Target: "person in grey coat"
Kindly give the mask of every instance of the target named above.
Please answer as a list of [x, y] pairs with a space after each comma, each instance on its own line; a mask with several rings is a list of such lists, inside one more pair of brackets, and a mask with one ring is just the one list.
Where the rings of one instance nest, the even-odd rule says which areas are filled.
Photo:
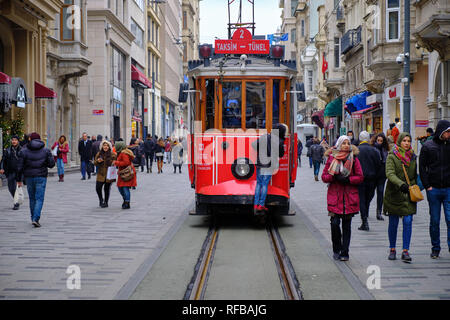
[[183, 147], [181, 143], [175, 140], [174, 143], [174, 145], [172, 149], [172, 161], [174, 168], [174, 173], [176, 173], [176, 169], [177, 167], [179, 168], [179, 172], [181, 175], [181, 169], [183, 162], [183, 155], [184, 151]]

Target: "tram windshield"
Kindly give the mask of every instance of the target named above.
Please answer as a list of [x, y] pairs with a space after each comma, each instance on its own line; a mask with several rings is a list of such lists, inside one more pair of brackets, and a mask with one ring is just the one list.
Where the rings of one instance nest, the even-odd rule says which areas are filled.
[[241, 82], [225, 82], [222, 87], [223, 103], [223, 108], [222, 106], [223, 113], [222, 117], [223, 121], [222, 126], [224, 128], [241, 128], [242, 110], [242, 101], [241, 96], [242, 86]]
[[246, 82], [246, 128], [252, 128], [259, 129], [266, 128], [266, 82]]

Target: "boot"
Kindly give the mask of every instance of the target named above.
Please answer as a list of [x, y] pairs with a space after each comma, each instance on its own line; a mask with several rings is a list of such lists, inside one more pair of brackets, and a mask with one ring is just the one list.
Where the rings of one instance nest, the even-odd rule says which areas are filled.
[[377, 220], [384, 221], [384, 218], [382, 217], [381, 210], [377, 210], [377, 215], [376, 216]]
[[60, 173], [59, 177], [59, 181], [57, 182], [62, 182], [62, 175]]
[[104, 203], [103, 199], [99, 199], [99, 205], [102, 209], [104, 204]]
[[60, 179], [62, 183], [63, 181], [64, 183], [64, 174], [62, 174]]
[[319, 180], [317, 175], [313, 176], [315, 177], [315, 181], [319, 181]]
[[363, 220], [361, 226], [357, 229], [360, 230], [365, 231], [369, 231], [369, 227], [368, 223], [367, 218], [362, 218]]
[[130, 202], [129, 201], [125, 201], [124, 204], [123, 209], [130, 209]]

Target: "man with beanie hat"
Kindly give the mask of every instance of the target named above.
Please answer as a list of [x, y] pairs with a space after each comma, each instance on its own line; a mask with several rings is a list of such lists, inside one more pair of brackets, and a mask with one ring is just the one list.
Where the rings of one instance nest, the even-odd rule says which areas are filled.
[[425, 142], [421, 150], [419, 160], [419, 171], [421, 180], [423, 185], [426, 190], [428, 203], [429, 203], [430, 219], [429, 231], [431, 239], [432, 249], [430, 256], [433, 259], [438, 258], [441, 249], [440, 242], [440, 226], [441, 206], [444, 206], [444, 214], [447, 226], [447, 242], [450, 252], [450, 121], [446, 120], [440, 120], [437, 125], [433, 139]]
[[27, 148], [23, 148], [19, 154], [19, 159], [18, 166], [19, 176], [18, 185], [22, 186], [22, 177], [26, 180], [29, 199], [32, 224], [35, 228], [41, 226], [39, 222], [44, 201], [48, 172], [48, 168], [53, 168], [55, 165], [55, 160], [50, 150], [46, 148], [44, 142], [40, 140], [40, 135], [34, 132], [30, 136], [30, 141], [28, 144]]
[[[19, 142], [19, 138], [16, 134], [11, 137], [11, 146], [4, 150], [2, 159], [0, 163], [0, 174], [5, 174], [7, 178], [8, 184], [8, 188], [11, 195], [13, 199], [16, 191], [17, 181], [21, 181], [18, 176], [18, 172], [19, 152], [21, 151], [21, 147]], [[13, 210], [19, 210], [19, 203], [14, 203]]]
[[359, 149], [359, 154], [357, 157], [360, 162], [363, 171], [364, 181], [359, 186], [360, 208], [362, 223], [358, 230], [369, 231], [368, 219], [370, 203], [374, 196], [376, 187], [376, 180], [382, 167], [382, 158], [378, 149], [368, 143], [370, 139], [370, 134], [366, 131], [362, 131], [359, 136], [360, 143], [358, 147]]

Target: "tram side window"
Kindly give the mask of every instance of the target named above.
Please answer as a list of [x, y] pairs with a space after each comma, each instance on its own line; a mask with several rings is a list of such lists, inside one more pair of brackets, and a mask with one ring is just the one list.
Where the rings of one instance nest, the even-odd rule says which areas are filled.
[[222, 106], [222, 117], [223, 121], [222, 126], [224, 128], [241, 128], [242, 108], [242, 87], [241, 82], [224, 82], [222, 88], [223, 105]]
[[214, 128], [214, 119], [215, 115], [214, 96], [215, 84], [214, 79], [206, 79], [205, 85], [206, 87], [206, 130], [213, 128]]
[[266, 86], [265, 82], [246, 82], [246, 128], [252, 128], [259, 129], [266, 128]]
[[280, 99], [280, 80], [274, 80], [273, 83], [273, 98], [272, 119], [272, 123], [275, 124], [279, 123]]

